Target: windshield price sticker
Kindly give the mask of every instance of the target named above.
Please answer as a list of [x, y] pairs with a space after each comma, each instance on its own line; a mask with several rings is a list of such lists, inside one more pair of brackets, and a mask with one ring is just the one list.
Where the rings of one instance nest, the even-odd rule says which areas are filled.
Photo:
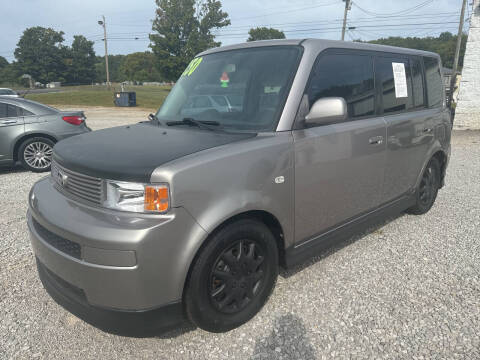
[[182, 76], [189, 76], [195, 71], [202, 61], [204, 59], [201, 57], [197, 58], [196, 58], [191, 61], [185, 70], [182, 74]]
[[392, 65], [394, 78], [396, 99], [397, 98], [401, 98], [408, 97], [407, 83], [406, 78], [405, 66], [404, 63], [394, 63], [393, 61]]

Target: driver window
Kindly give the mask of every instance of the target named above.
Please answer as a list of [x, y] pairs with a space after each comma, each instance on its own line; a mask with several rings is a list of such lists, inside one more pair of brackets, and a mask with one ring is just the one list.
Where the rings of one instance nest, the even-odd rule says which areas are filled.
[[314, 70], [307, 93], [310, 108], [316, 100], [326, 97], [343, 97], [347, 103], [348, 115], [349, 119], [373, 115], [375, 111], [375, 96], [374, 83], [373, 64], [372, 57], [368, 55], [340, 54], [329, 54], [322, 55], [315, 66]]

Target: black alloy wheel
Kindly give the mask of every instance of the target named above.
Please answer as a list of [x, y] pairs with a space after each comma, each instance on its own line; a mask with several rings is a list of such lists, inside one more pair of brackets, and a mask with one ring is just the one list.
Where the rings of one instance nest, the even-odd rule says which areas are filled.
[[416, 198], [416, 202], [415, 205], [408, 209], [407, 213], [418, 215], [424, 214], [430, 210], [434, 203], [436, 199], [438, 192], [440, 181], [440, 166], [438, 161], [436, 158], [432, 158], [427, 165], [425, 169], [415, 194]]
[[272, 292], [278, 275], [278, 251], [276, 239], [266, 225], [255, 219], [244, 218], [234, 221], [214, 232], [198, 253], [191, 267], [184, 294], [184, 301], [186, 313], [191, 322], [202, 329], [213, 332], [225, 332], [237, 327], [251, 319], [263, 306]]
[[225, 313], [235, 313], [243, 310], [254, 298], [258, 293], [264, 279], [265, 269], [264, 256], [260, 247], [253, 241], [243, 239], [238, 241], [228, 249], [222, 252], [215, 263], [211, 271], [210, 281], [211, 285], [210, 292], [211, 299], [213, 304], [218, 311]]

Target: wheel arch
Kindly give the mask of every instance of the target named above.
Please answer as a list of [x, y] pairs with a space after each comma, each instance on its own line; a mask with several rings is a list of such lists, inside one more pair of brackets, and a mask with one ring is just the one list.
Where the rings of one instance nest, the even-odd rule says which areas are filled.
[[236, 221], [243, 219], [254, 219], [264, 224], [272, 233], [276, 241], [279, 257], [279, 262], [280, 266], [284, 267], [286, 266], [285, 257], [285, 246], [283, 229], [278, 219], [274, 215], [267, 211], [263, 210], [249, 210], [232, 216], [220, 223], [205, 239], [196, 251], [189, 265], [188, 271], [183, 286], [183, 292], [182, 299], [184, 296], [186, 287], [190, 279], [193, 265], [201, 252], [211, 238], [223, 228]]
[[444, 181], [446, 173], [446, 169], [448, 161], [448, 157], [446, 153], [442, 150], [438, 150], [433, 154], [431, 158], [435, 158], [439, 161], [441, 174], [440, 188], [444, 187]]
[[426, 156], [420, 172], [417, 176], [416, 182], [412, 190], [413, 192], [419, 186], [422, 176], [428, 164], [433, 157], [440, 163], [441, 171], [441, 180], [439, 189], [443, 187], [447, 164], [448, 164], [448, 155], [443, 148], [437, 147], [431, 151], [428, 156]]
[[15, 141], [14, 146], [12, 152], [13, 158], [15, 162], [18, 161], [18, 152], [22, 143], [31, 138], [39, 137], [40, 138], [46, 138], [54, 142], [55, 144], [58, 140], [55, 137], [51, 135], [46, 133], [35, 132], [33, 133], [24, 134]]

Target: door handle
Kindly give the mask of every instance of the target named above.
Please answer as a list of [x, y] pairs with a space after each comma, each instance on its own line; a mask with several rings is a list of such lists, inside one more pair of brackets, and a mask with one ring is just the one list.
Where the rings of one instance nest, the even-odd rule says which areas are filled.
[[0, 121], [0, 124], [8, 125], [9, 124], [14, 124], [18, 122], [15, 120], [2, 120], [4, 121]]
[[384, 140], [383, 136], [375, 136], [377, 137], [373, 137], [369, 139], [369, 144], [374, 145], [379, 145], [383, 143], [383, 138]]
[[432, 132], [432, 128], [424, 128], [423, 131], [425, 133], [431, 133]]

